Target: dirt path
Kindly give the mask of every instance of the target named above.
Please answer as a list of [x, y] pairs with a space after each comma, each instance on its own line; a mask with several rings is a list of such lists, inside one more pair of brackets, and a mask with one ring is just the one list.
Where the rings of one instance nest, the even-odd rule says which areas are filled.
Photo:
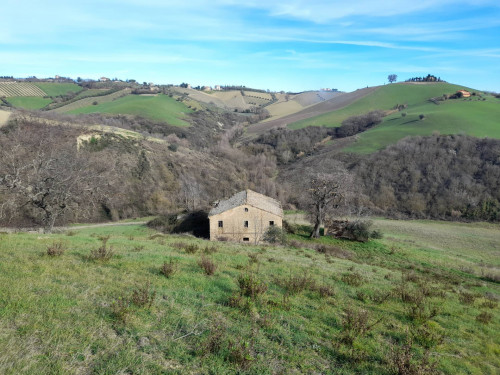
[[0, 127], [6, 124], [11, 114], [11, 112], [2, 110], [0, 110]]
[[340, 109], [369, 94], [379, 88], [376, 86], [357, 90], [353, 92], [339, 95], [331, 99], [306, 108], [296, 113], [282, 117], [278, 119], [254, 124], [248, 127], [247, 134], [250, 135], [257, 135], [267, 131], [273, 128], [285, 127], [290, 124], [299, 121], [317, 116], [331, 111]]
[[[96, 228], [107, 227], [121, 226], [140, 225], [144, 225], [148, 222], [144, 221], [136, 221], [132, 222], [105, 223], [87, 224], [70, 226], [54, 227], [53, 233], [58, 233], [71, 230], [75, 230]], [[0, 228], [0, 232], [12, 233], [17, 232], [39, 232], [42, 228]]]

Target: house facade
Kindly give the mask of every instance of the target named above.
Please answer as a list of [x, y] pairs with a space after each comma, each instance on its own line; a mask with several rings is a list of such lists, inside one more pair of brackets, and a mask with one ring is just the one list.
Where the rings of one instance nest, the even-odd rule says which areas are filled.
[[269, 226], [275, 226], [282, 227], [283, 219], [283, 211], [280, 202], [274, 199], [247, 189], [236, 194], [230, 198], [219, 202], [211, 209], [209, 214], [210, 228], [210, 240], [214, 241], [221, 240], [226, 240], [238, 242], [259, 243]]

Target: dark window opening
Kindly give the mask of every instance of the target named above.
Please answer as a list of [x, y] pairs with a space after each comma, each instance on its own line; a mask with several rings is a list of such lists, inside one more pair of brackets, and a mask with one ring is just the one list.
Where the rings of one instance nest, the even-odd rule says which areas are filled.
[[248, 237], [244, 237], [246, 238], [243, 238], [244, 243], [245, 242], [249, 242], [249, 238]]
[[249, 227], [249, 222], [248, 221], [244, 221], [244, 227], [247, 228]]
[[244, 211], [247, 212], [248, 212], [248, 208], [244, 208]]
[[274, 221], [270, 221], [269, 224], [270, 226], [274, 226]]
[[223, 221], [218, 221], [218, 227], [221, 228], [223, 227]]

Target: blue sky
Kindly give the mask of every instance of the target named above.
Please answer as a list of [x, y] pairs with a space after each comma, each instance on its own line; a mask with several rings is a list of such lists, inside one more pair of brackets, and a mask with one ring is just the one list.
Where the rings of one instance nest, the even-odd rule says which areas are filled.
[[44, 1], [4, 0], [2, 4], [2, 21], [0, 25], [0, 75], [47, 77], [57, 75], [88, 78], [106, 77], [161, 83], [175, 83], [188, 82], [194, 85], [237, 84], [266, 89], [296, 91], [331, 87], [346, 91], [385, 83], [388, 74], [396, 73], [399, 80], [431, 73], [448, 81], [483, 90], [500, 91], [500, 0], [353, 0], [349, 2], [333, 0], [246, 1], [226, 0], [190, 0], [180, 1], [158, 0], [48, 0]]

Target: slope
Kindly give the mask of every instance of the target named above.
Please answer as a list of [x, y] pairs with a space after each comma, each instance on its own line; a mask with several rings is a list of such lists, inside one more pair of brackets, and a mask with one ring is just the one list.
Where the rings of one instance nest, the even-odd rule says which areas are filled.
[[339, 126], [342, 121], [348, 117], [368, 112], [372, 110], [388, 110], [392, 108], [397, 104], [407, 104], [409, 107], [422, 104], [427, 102], [429, 98], [440, 96], [444, 94], [452, 94], [464, 87], [445, 83], [433, 83], [425, 84], [401, 83], [376, 87], [370, 94], [353, 102], [341, 109], [304, 119], [290, 124], [288, 128], [297, 129], [309, 126]]
[[[98, 113], [121, 114], [125, 114], [141, 116], [159, 121], [164, 121], [172, 125], [179, 126], [189, 126], [189, 123], [183, 120], [187, 114], [193, 112], [187, 106], [165, 95], [151, 96], [128, 95], [109, 102], [100, 103], [98, 98], [96, 101], [100, 104], [83, 107], [69, 111], [67, 112], [72, 114], [87, 113]], [[87, 98], [82, 100], [92, 100], [94, 98]]]

